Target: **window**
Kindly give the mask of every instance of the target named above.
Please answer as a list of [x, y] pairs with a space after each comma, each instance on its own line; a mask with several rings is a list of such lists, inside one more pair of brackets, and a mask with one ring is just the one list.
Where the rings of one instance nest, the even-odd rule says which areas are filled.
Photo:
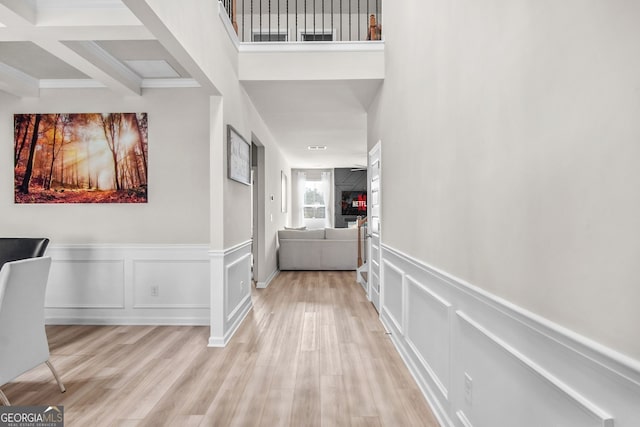
[[333, 30], [329, 29], [327, 30], [323, 30], [309, 31], [301, 30], [299, 34], [299, 40], [306, 42], [314, 42], [312, 41], [321, 42], [329, 42], [334, 40]]
[[252, 35], [252, 42], [284, 42], [288, 41], [288, 35], [287, 31], [281, 31], [279, 32], [276, 30], [271, 31], [267, 30], [253, 30]]
[[293, 226], [305, 226], [309, 229], [316, 229], [328, 227], [332, 227], [334, 222], [333, 193], [334, 193], [333, 176], [333, 170], [308, 169], [306, 170], [292, 170], [293, 179], [292, 186], [292, 222]]
[[303, 209], [304, 215], [304, 219], [322, 219], [326, 218], [326, 209], [325, 196], [322, 191], [322, 187], [323, 185], [321, 181], [305, 181], [305, 188]]
[[302, 40], [305, 41], [333, 41], [333, 37], [332, 34], [320, 34], [306, 33], [302, 33]]

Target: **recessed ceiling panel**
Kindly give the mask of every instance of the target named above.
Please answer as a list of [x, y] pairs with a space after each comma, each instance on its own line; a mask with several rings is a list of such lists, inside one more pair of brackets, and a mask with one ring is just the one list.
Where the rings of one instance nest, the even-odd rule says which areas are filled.
[[96, 43], [111, 55], [122, 62], [131, 61], [166, 61], [173, 70], [179, 74], [173, 77], [191, 78], [189, 74], [171, 55], [157, 40], [127, 40], [123, 41], [96, 41]]
[[37, 79], [87, 79], [88, 76], [31, 42], [24, 41], [22, 42], [0, 42], [0, 62], [19, 70]]
[[178, 73], [164, 60], [125, 60], [126, 65], [143, 78], [176, 78], [180, 77]]
[[123, 4], [121, 0], [36, 0], [38, 8], [109, 8], [107, 7], [116, 8], [114, 7], [122, 8]]

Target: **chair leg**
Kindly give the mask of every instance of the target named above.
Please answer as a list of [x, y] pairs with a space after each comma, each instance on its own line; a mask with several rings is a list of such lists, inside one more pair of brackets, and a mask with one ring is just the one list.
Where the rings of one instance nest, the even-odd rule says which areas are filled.
[[67, 390], [61, 381], [59, 376], [57, 372], [50, 361], [48, 360], [45, 362], [50, 369], [56, 380], [60, 390], [63, 393]]
[[5, 394], [0, 390], [0, 400], [4, 406], [11, 406]]

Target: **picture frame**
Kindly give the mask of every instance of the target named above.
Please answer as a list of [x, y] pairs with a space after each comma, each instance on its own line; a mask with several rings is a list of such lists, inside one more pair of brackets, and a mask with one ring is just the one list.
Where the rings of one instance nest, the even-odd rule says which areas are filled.
[[231, 125], [227, 125], [227, 140], [228, 178], [246, 185], [251, 185], [251, 146]]
[[282, 214], [287, 212], [288, 199], [287, 195], [288, 193], [287, 188], [288, 190], [288, 181], [287, 176], [284, 171], [281, 171], [281, 210]]
[[149, 119], [147, 112], [130, 112], [14, 113], [14, 204], [133, 204], [148, 203], [148, 144]]

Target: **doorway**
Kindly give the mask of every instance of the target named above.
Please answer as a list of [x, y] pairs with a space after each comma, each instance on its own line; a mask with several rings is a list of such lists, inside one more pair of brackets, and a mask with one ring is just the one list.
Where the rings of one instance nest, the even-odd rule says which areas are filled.
[[251, 267], [252, 283], [255, 287], [260, 281], [262, 265], [260, 264], [265, 260], [264, 246], [265, 224], [265, 161], [264, 147], [252, 137], [251, 165], [252, 163], [251, 174], [251, 235], [252, 244], [251, 251]]
[[380, 141], [369, 151], [368, 160], [368, 203], [369, 253], [370, 260], [369, 265], [368, 296], [371, 301], [378, 312], [380, 312], [380, 304], [381, 252], [380, 246], [381, 238], [381, 228], [380, 224], [381, 206], [381, 143]]

